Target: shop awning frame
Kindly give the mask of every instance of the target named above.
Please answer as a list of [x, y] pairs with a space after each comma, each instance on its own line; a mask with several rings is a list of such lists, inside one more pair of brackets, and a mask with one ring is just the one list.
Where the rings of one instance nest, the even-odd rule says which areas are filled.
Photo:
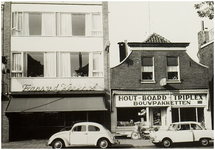
[[6, 113], [15, 113], [34, 112], [59, 112], [78, 111], [107, 111], [106, 105], [105, 104], [104, 97], [100, 96], [98, 97], [65, 97], [45, 98], [11, 98], [10, 102], [6, 110]]

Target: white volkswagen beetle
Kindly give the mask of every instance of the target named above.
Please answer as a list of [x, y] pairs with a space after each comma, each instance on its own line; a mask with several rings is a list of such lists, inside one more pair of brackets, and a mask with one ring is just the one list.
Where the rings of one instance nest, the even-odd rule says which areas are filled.
[[97, 146], [101, 148], [106, 148], [111, 145], [114, 144], [119, 144], [119, 141], [115, 139], [115, 137], [110, 131], [100, 124], [92, 122], [82, 122], [80, 123], [76, 123], [69, 131], [65, 131], [59, 132], [51, 136], [47, 143], [45, 144], [48, 146], [53, 146], [51, 147], [55, 149], [57, 148], [61, 148], [75, 146]]
[[209, 140], [214, 140], [214, 131], [205, 129], [200, 123], [194, 122], [175, 122], [177, 123], [172, 123], [166, 131], [159, 131], [150, 133], [150, 137], [153, 143], [156, 145], [162, 144], [163, 147], [169, 147], [173, 144], [172, 143], [193, 142], [198, 142], [203, 146], [208, 146], [209, 144]]

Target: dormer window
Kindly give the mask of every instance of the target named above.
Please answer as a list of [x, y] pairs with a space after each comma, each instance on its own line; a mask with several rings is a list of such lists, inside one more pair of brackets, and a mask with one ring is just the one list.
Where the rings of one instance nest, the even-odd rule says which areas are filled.
[[167, 77], [168, 81], [178, 81], [180, 80], [179, 67], [179, 58], [174, 56], [169, 56], [171, 57], [167, 57]]
[[142, 82], [150, 82], [154, 81], [154, 58], [152, 57], [142, 57], [141, 68], [141, 76]]

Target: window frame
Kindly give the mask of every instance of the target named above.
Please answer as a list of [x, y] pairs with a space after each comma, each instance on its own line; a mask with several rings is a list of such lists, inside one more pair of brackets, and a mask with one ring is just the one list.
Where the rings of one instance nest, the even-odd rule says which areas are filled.
[[[168, 83], [181, 83], [180, 70], [180, 65], [179, 56], [168, 56], [166, 58], [166, 78], [167, 76], [166, 81]], [[171, 57], [177, 58], [177, 66], [168, 66], [168, 57], [170, 58]], [[178, 78], [176, 79], [169, 79], [168, 77], [168, 73], [170, 73], [171, 72], [177, 72]], [[172, 70], [177, 70], [175, 71], [170, 71]]]
[[[24, 58], [24, 53], [22, 52], [13, 51], [12, 53], [11, 51], [11, 59], [12, 57], [10, 67], [11, 69], [10, 73], [10, 77], [15, 78], [20, 78], [18, 77], [13, 77], [12, 74], [17, 74], [21, 73], [21, 77], [24, 77], [24, 63], [23, 56]], [[13, 62], [14, 58], [13, 60], [13, 54], [16, 54], [14, 53], [18, 54], [16, 53], [21, 54], [21, 61], [22, 67], [21, 65], [21, 70], [13, 70], [12, 64], [13, 66]]]
[[[62, 37], [60, 36], [66, 37], [64, 36], [73, 37], [88, 37], [90, 36], [95, 37], [99, 37], [103, 36], [102, 19], [102, 13], [100, 12], [59, 12], [47, 11], [49, 12], [43, 11], [14, 11], [12, 12], [11, 13], [11, 33], [12, 37], [22, 37], [26, 36], [33, 37], [39, 37], [43, 36], [54, 37]], [[53, 13], [54, 15], [54, 23], [55, 21], [54, 27], [54, 31], [53, 35], [42, 35], [42, 28], [41, 31], [41, 35], [29, 35], [31, 34], [25, 35], [24, 28], [24, 19], [25, 13]], [[70, 15], [77, 14], [81, 14], [85, 15], [85, 35], [73, 35], [73, 32], [72, 35], [61, 35], [61, 14], [72, 14]], [[100, 28], [101, 29], [97, 30], [92, 29], [93, 17], [93, 15], [99, 15], [100, 17], [99, 21], [100, 27]], [[13, 14], [19, 14], [17, 13], [21, 13], [22, 19], [20, 20], [15, 18], [15, 23], [14, 20]], [[18, 24], [22, 24], [21, 25], [21, 27], [18, 27]], [[97, 32], [97, 34], [93, 34], [93, 32]], [[15, 33], [15, 32], [19, 32], [20, 33]], [[42, 19], [41, 20], [42, 22]], [[21, 20], [21, 23], [20, 22]]]
[[[60, 54], [63, 53], [76, 53], [81, 52], [79, 51], [24, 51], [20, 52], [16, 51], [12, 51], [11, 54], [10, 53], [12, 59], [11, 60], [10, 66], [11, 68], [10, 76], [13, 78], [78, 78], [78, 75], [77, 77], [73, 77], [72, 75], [68, 77], [65, 76], [65, 77], [60, 74], [61, 68], [60, 70], [61, 63], [60, 65], [61, 61]], [[44, 72], [42, 77], [27, 77], [27, 61], [25, 55], [27, 53], [37, 53], [35, 52], [44, 53], [42, 54], [49, 53], [55, 53], [55, 66], [54, 70], [55, 72], [55, 76], [47, 77], [44, 76]], [[83, 76], [82, 79], [83, 77], [88, 78], [103, 78], [104, 76], [104, 65], [100, 65], [102, 66], [102, 69], [100, 70], [93, 70], [93, 54], [101, 54], [99, 63], [105, 64], [104, 63], [103, 52], [101, 51], [81, 51], [83, 53], [88, 53], [89, 57], [88, 55], [89, 62], [88, 60], [89, 65], [88, 72], [88, 76]], [[21, 70], [12, 70], [13, 60], [13, 55], [14, 53], [18, 53], [21, 54], [21, 62], [22, 66]], [[15, 73], [20, 73], [22, 74], [21, 77], [12, 76], [12, 74], [17, 74]], [[100, 73], [103, 75], [97, 76], [93, 76], [93, 73]], [[44, 60], [44, 55], [43, 58]]]
[[[156, 83], [155, 78], [155, 69], [154, 60], [154, 56], [142, 56], [141, 59], [141, 83]], [[148, 79], [143, 79], [142, 72], [143, 74], [144, 70], [144, 68], [149, 68], [147, 69], [151, 68], [152, 72], [152, 79], [146, 80]], [[144, 57], [147, 58], [152, 58], [152, 66], [143, 66], [142, 63]], [[145, 71], [145, 72], [149, 72], [147, 71]]]

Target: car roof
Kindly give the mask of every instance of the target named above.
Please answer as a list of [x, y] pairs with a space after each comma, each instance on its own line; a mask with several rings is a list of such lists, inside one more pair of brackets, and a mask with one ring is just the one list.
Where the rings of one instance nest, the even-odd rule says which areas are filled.
[[198, 122], [192, 121], [184, 121], [180, 122], [175, 122], [170, 124], [191, 124], [189, 123], [200, 124]]
[[94, 122], [80, 122], [78, 123], [73, 124], [76, 125], [93, 125], [100, 126], [101, 128], [102, 125], [98, 123]]

